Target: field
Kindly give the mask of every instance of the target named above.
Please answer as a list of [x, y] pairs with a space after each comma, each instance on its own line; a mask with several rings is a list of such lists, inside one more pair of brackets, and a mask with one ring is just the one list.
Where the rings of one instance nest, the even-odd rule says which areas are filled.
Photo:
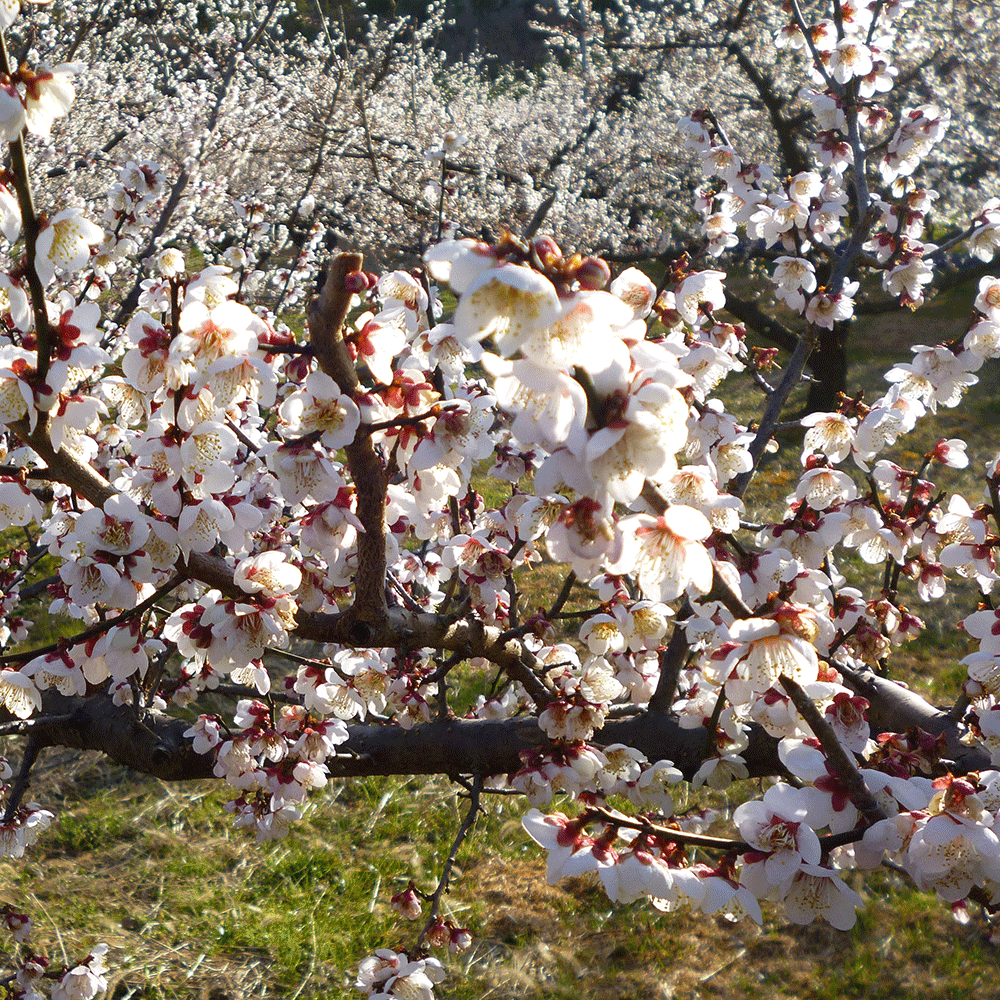
[[[307, 818], [286, 841], [257, 848], [222, 812], [223, 791], [212, 782], [181, 787], [122, 773], [95, 758], [53, 750], [43, 756], [30, 795], [58, 813], [58, 822], [32, 851], [26, 864], [0, 864], [0, 901], [30, 911], [36, 920], [33, 947], [69, 964], [97, 940], [109, 942], [113, 1000], [222, 1000], [252, 997], [322, 998], [351, 996], [356, 963], [375, 947], [411, 944], [417, 928], [397, 922], [387, 902], [411, 877], [430, 890], [451, 844], [462, 803], [447, 782], [391, 778], [346, 781], [315, 799]], [[841, 934], [825, 924], [796, 928], [775, 911], [763, 927], [658, 913], [649, 906], [614, 907], [600, 890], [582, 879], [546, 886], [543, 856], [520, 830], [520, 801], [493, 796], [487, 814], [459, 853], [459, 871], [444, 912], [475, 935], [471, 951], [455, 959], [438, 995], [451, 998], [661, 998], [730, 997], [807, 998], [1000, 996], [990, 928], [980, 916], [959, 925], [945, 906], [913, 890], [904, 877], [890, 870], [855, 886], [869, 901], [854, 931]], [[959, 330], [971, 294], [930, 311], [916, 335], [909, 316], [869, 320], [856, 337], [866, 354], [854, 358], [854, 376], [874, 394], [889, 360], [908, 360], [908, 340], [934, 341]], [[943, 704], [956, 697], [961, 681], [965, 639], [951, 627], [962, 611], [952, 604], [894, 662], [894, 674]], [[936, 422], [937, 433], [967, 437], [974, 470], [995, 450], [1000, 404], [989, 387], [998, 380], [994, 363], [960, 413]], [[787, 467], [777, 460], [766, 472], [775, 499], [789, 491], [798, 453], [791, 447]], [[891, 457], [910, 468], [931, 443], [917, 430]], [[717, 794], [703, 802], [725, 811], [727, 798]]]
[[[249, 997], [350, 998], [357, 960], [374, 947], [405, 943], [412, 926], [402, 926], [388, 910], [387, 899], [412, 877], [429, 889], [457, 824], [456, 798], [443, 782], [371, 779], [346, 782], [316, 806], [287, 842], [259, 848], [228, 824], [215, 786], [171, 788], [155, 780], [123, 775], [92, 759], [56, 771], [56, 758], [36, 792], [58, 808], [60, 823], [35, 849], [29, 864], [0, 866], [4, 900], [17, 900], [36, 915], [35, 945], [58, 961], [64, 952], [70, 961], [98, 940], [109, 942], [114, 973], [109, 995], [119, 1000], [241, 1000]], [[472, 950], [455, 961], [440, 995], [451, 998], [584, 998], [618, 1000], [637, 998], [759, 997], [813, 1000], [870, 996], [884, 998], [995, 996], [996, 949], [984, 938], [989, 930], [979, 918], [960, 926], [940, 903], [908, 887], [904, 877], [888, 871], [862, 888], [869, 902], [853, 931], [843, 934], [822, 923], [797, 928], [772, 911], [764, 927], [658, 913], [649, 906], [613, 907], [599, 888], [578, 879], [547, 887], [542, 856], [520, 831], [518, 805], [491, 803], [488, 816], [459, 855], [459, 875], [445, 912], [476, 934]]]

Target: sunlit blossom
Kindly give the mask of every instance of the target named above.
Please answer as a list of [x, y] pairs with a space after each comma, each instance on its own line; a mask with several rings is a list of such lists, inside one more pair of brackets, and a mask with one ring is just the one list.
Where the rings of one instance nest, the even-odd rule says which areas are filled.
[[669, 601], [679, 596], [690, 586], [700, 593], [711, 588], [713, 571], [710, 557], [702, 544], [712, 531], [706, 516], [693, 508], [677, 505], [669, 508], [659, 518], [641, 513], [624, 519], [619, 526], [626, 541], [625, 553], [612, 570], [634, 568], [644, 594], [652, 600]]
[[97, 245], [103, 237], [103, 230], [74, 209], [63, 209], [42, 225], [36, 244], [35, 268], [44, 286], [51, 282], [57, 270], [75, 270], [80, 268], [89, 260], [91, 247]]

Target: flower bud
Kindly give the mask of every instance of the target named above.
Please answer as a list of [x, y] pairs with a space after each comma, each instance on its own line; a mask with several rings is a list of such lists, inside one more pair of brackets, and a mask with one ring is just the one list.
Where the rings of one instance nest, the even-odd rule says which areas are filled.
[[581, 288], [588, 290], [597, 290], [605, 288], [610, 280], [611, 274], [608, 264], [602, 259], [595, 257], [587, 257], [576, 271], [576, 278]]

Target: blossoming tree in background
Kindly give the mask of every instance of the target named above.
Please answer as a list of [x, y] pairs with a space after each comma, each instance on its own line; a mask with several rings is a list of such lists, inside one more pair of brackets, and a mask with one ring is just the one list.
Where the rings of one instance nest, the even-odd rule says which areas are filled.
[[[719, 112], [693, 109], [679, 124], [703, 177], [695, 195], [699, 237], [658, 282], [534, 233], [475, 239], [476, 219], [445, 227], [449, 160], [462, 138], [449, 133], [432, 152], [440, 169], [430, 243], [417, 267], [372, 274], [360, 253], [336, 252], [307, 303], [305, 335], [292, 332], [323, 234], [317, 225], [300, 245], [271, 229], [258, 202], [240, 201], [236, 220], [178, 209], [206, 179], [210, 153], [241, 142], [232, 111], [279, 10], [268, 7], [218, 41], [225, 68], [175, 175], [142, 156], [124, 162], [100, 212], [82, 196], [49, 204], [54, 140], [89, 69], [71, 58], [51, 66], [35, 58], [31, 14], [1, 6], [0, 123], [10, 150], [0, 189], [6, 256], [0, 279], [0, 510], [12, 544], [0, 560], [0, 731], [20, 747], [6, 762], [0, 851], [20, 858], [54, 818], [24, 792], [43, 747], [98, 749], [122, 765], [169, 780], [217, 777], [229, 787], [232, 819], [262, 842], [289, 834], [311, 794], [340, 776], [444, 773], [461, 785], [468, 805], [436, 892], [423, 897], [413, 883], [391, 900], [399, 915], [424, 921], [409, 951], [384, 950], [361, 961], [356, 986], [370, 996], [429, 997], [445, 971], [431, 951], [469, 948], [472, 936], [439, 912], [455, 856], [488, 794], [503, 790], [527, 797], [526, 833], [547, 851], [549, 881], [591, 872], [613, 901], [762, 920], [761, 901], [779, 903], [790, 920], [851, 927], [861, 900], [842, 875], [890, 861], [958, 911], [1000, 902], [1000, 626], [991, 602], [1000, 502], [1000, 457], [971, 470], [963, 493], [937, 493], [932, 476], [969, 465], [962, 440], [941, 439], [915, 471], [893, 464], [893, 445], [942, 408], [953, 408], [1000, 351], [1000, 280], [981, 277], [968, 330], [952, 343], [921, 348], [887, 374], [888, 390], [872, 402], [846, 395], [802, 420], [801, 477], [776, 511], [759, 468], [815, 347], [873, 288], [914, 309], [928, 296], [938, 265], [962, 248], [986, 262], [1000, 243], [1000, 206], [989, 199], [939, 237], [925, 225], [936, 193], [918, 186], [922, 165], [947, 135], [949, 113], [932, 103], [892, 107], [893, 58], [911, 1], [798, 5], [779, 17], [777, 43], [806, 75], [793, 124], [804, 162], [778, 173], [749, 158]], [[936, 601], [962, 580], [976, 591], [964, 627], [977, 642], [962, 699], [942, 711], [888, 678], [894, 649], [925, 627], [907, 604]], [[740, 243], [767, 267], [793, 349], [776, 378], [733, 317], [722, 261]], [[51, 973], [53, 997], [92, 996], [104, 987], [102, 947], [71, 968]], [[680, 784], [732, 789], [741, 802], [728, 818], [674, 808]], [[563, 566], [564, 578], [542, 606], [529, 604], [523, 586], [543, 558]], [[24, 607], [44, 594], [42, 610], [71, 622], [57, 643], [36, 642]], [[19, 996], [40, 996], [46, 962], [24, 949], [13, 962]], [[726, 386], [753, 382], [764, 402], [751, 425], [727, 411]], [[17, 942], [28, 937], [29, 918], [11, 909], [4, 922]], [[316, 208], [308, 187], [294, 203], [294, 219]], [[482, 496], [486, 478], [505, 484], [497, 501]], [[26, 48], [14, 60], [5, 41], [16, 34]], [[744, 778], [775, 778], [759, 796]], [[266, 253], [285, 266], [268, 278]]]

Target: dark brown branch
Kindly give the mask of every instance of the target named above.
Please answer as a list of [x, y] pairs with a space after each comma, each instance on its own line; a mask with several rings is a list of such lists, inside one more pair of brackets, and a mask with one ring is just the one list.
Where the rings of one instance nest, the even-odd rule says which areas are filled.
[[13, 786], [10, 791], [7, 806], [3, 819], [3, 824], [10, 824], [16, 814], [24, 794], [28, 786], [31, 770], [37, 760], [43, 745], [38, 736], [38, 729], [31, 729], [23, 749], [21, 764]]
[[766, 407], [755, 437], [749, 449], [754, 465], [749, 471], [740, 473], [734, 478], [730, 487], [731, 494], [742, 499], [770, 440], [781, 414], [784, 405], [801, 378], [818, 337], [819, 329], [813, 326], [799, 341], [791, 357], [785, 367], [780, 380], [772, 393], [768, 398]]
[[424, 413], [408, 416], [404, 416], [366, 425], [369, 433], [397, 427], [415, 426], [425, 421], [434, 419], [454, 411], [457, 407], [447, 403], [443, 404], [437, 403]]
[[[191, 174], [185, 166], [181, 171], [174, 183], [167, 201], [144, 247], [137, 256], [138, 261], [151, 256], [156, 248], [157, 242], [166, 230], [191, 180]], [[137, 307], [142, 289], [142, 283], [145, 278], [144, 270], [140, 270], [137, 274], [130, 290], [116, 312], [113, 323], [116, 328], [124, 324]]]
[[631, 829], [652, 834], [667, 841], [677, 844], [702, 847], [724, 851], [734, 851], [742, 853], [752, 850], [752, 845], [742, 840], [720, 838], [709, 835], [687, 832], [658, 824], [642, 818], [631, 818], [602, 807], [593, 807], [587, 810], [587, 815], [621, 829]]
[[675, 621], [673, 632], [665, 651], [661, 652], [659, 658], [660, 674], [655, 691], [649, 702], [649, 711], [668, 712], [676, 695], [679, 676], [690, 650], [682, 618]]
[[562, 587], [553, 604], [548, 611], [545, 616], [550, 621], [560, 614], [568, 599], [577, 579], [576, 573], [571, 571], [564, 580]]
[[[534, 717], [503, 720], [467, 720], [441, 719], [406, 730], [394, 725], [349, 725], [350, 738], [343, 746], [345, 753], [325, 761], [333, 777], [430, 774], [487, 776], [509, 774], [522, 768], [521, 751], [543, 749], [550, 744]], [[193, 753], [191, 741], [182, 735], [192, 722], [123, 705], [116, 707], [106, 694], [79, 701], [48, 691], [44, 699], [45, 714], [59, 714], [62, 718], [41, 722], [32, 729], [41, 747], [58, 746], [100, 751], [122, 766], [166, 780], [190, 780], [213, 777], [213, 757]], [[646, 715], [608, 723], [600, 732], [601, 743], [622, 743], [637, 748], [651, 761], [670, 759], [690, 779], [703, 761], [704, 737], [703, 729], [682, 729], [674, 718]], [[781, 773], [775, 742], [760, 727], [753, 726], [746, 756], [752, 777]], [[0, 722], [8, 714], [0, 709]]]
[[444, 864], [438, 885], [431, 898], [431, 905], [426, 923], [418, 938], [414, 951], [418, 950], [438, 918], [442, 895], [449, 891], [450, 880], [461, 845], [472, 828], [480, 809], [480, 800], [482, 788], [482, 776], [476, 776], [469, 793], [469, 807], [457, 833], [448, 856]]
[[0, 465], [0, 476], [15, 478], [25, 477], [25, 479], [36, 479], [44, 481], [58, 481], [58, 477], [48, 469], [37, 469], [24, 466], [4, 465]]
[[865, 784], [856, 764], [843, 747], [833, 729], [819, 711], [814, 702], [794, 680], [782, 674], [778, 680], [821, 744], [827, 760], [846, 790], [852, 801], [862, 814], [868, 824], [872, 824], [886, 818], [885, 814]]
[[[744, 841], [688, 832], [662, 825], [640, 817], [633, 819], [601, 807], [593, 807], [587, 811], [600, 821], [613, 825], [618, 828], [631, 829], [650, 833], [669, 842], [724, 851], [733, 851], [743, 853], [756, 849], [751, 845]], [[858, 828], [840, 833], [827, 835], [819, 838], [822, 849], [828, 851], [836, 847], [862, 840], [865, 828]]]
[[532, 217], [522, 232], [523, 239], [532, 239], [537, 233], [549, 211], [554, 203], [556, 195], [552, 193], [539, 205]]
[[798, 344], [799, 338], [793, 333], [770, 317], [754, 303], [735, 297], [727, 288], [725, 311], [731, 314], [749, 330], [768, 340], [786, 351], [793, 352]]
[[[116, 706], [108, 696], [102, 695], [82, 700], [69, 698], [51, 690], [44, 693], [43, 712], [31, 729], [30, 736], [39, 749], [57, 746], [102, 752], [115, 762], [138, 772], [153, 775], [164, 780], [190, 780], [212, 776], [212, 758], [194, 753], [191, 741], [182, 735], [191, 723], [125, 705]], [[0, 716], [7, 716], [6, 711], [0, 710]]]
[[17, 652], [0, 656], [0, 665], [27, 661], [56, 651], [61, 648], [67, 648], [101, 635], [113, 628], [142, 615], [163, 597], [179, 586], [186, 577], [176, 574], [134, 608], [124, 611], [118, 615], [89, 627], [73, 636], [68, 636], [46, 646]]
[[868, 718], [871, 732], [877, 735], [885, 732], [901, 733], [913, 728], [918, 728], [934, 736], [944, 734], [946, 741], [946, 751], [954, 766], [950, 769], [955, 773], [964, 773], [983, 768], [989, 768], [988, 757], [980, 748], [968, 746], [959, 741], [965, 730], [959, 728], [957, 721], [950, 718], [948, 712], [932, 705], [915, 692], [873, 672], [858, 673], [838, 662], [833, 664], [843, 676], [845, 684], [869, 702]]
[[[21, 132], [9, 144], [11, 168], [10, 172], [18, 203], [24, 240], [25, 262], [25, 276], [29, 290], [37, 344], [36, 380], [39, 387], [44, 386], [49, 367], [52, 344], [44, 289], [36, 267], [37, 243], [41, 230], [35, 208], [22, 128]], [[0, 31], [0, 70], [8, 80], [12, 72], [4, 32]]]
[[794, 118], [790, 119], [781, 114], [788, 100], [776, 91], [773, 78], [769, 75], [761, 72], [753, 60], [747, 55], [739, 44], [732, 42], [729, 46], [730, 53], [735, 56], [738, 65], [757, 92], [761, 102], [767, 110], [774, 131], [778, 138], [782, 156], [786, 170], [792, 173], [797, 173], [811, 169], [810, 160], [797, 141], [800, 132], [799, 127], [801, 123]]
[[[514, 718], [506, 720], [466, 720], [442, 719], [406, 730], [394, 725], [350, 725], [346, 753], [326, 761], [333, 777], [378, 775], [465, 774], [486, 776], [513, 773], [522, 767], [520, 751], [542, 749], [550, 744], [534, 718]], [[100, 751], [123, 766], [167, 780], [189, 780], [212, 777], [212, 757], [195, 754], [183, 734], [191, 722], [126, 706], [116, 706], [105, 694], [82, 701], [46, 691], [41, 715], [31, 728], [41, 747], [58, 746]], [[683, 729], [675, 718], [660, 713], [645, 713], [625, 719], [607, 722], [599, 733], [602, 744], [621, 743], [638, 749], [651, 761], [670, 760], [690, 779], [703, 763], [704, 729]], [[878, 677], [863, 693], [892, 723], [873, 731], [903, 731], [915, 724], [932, 733], [945, 732], [949, 744], [963, 751], [952, 770], [959, 774], [990, 767], [988, 754], [958, 744], [959, 728], [917, 695]], [[784, 774], [777, 752], [777, 742], [757, 725], [751, 725], [749, 747], [743, 752], [751, 778]], [[0, 725], [10, 716], [0, 709]]]
[[[357, 493], [357, 513], [363, 527], [358, 537], [358, 568], [354, 603], [350, 611], [355, 626], [354, 645], [369, 645], [369, 632], [387, 615], [385, 545], [385, 499], [388, 485], [384, 468], [371, 440], [369, 424], [361, 421], [352, 444], [346, 445], [345, 452]], [[363, 256], [357, 253], [338, 253], [331, 261], [321, 295], [309, 306], [308, 317], [310, 341], [321, 369], [331, 377], [345, 395], [353, 397], [358, 389], [358, 378], [343, 335], [343, 326], [347, 318], [353, 293], [347, 286], [349, 276], [362, 272]]]

